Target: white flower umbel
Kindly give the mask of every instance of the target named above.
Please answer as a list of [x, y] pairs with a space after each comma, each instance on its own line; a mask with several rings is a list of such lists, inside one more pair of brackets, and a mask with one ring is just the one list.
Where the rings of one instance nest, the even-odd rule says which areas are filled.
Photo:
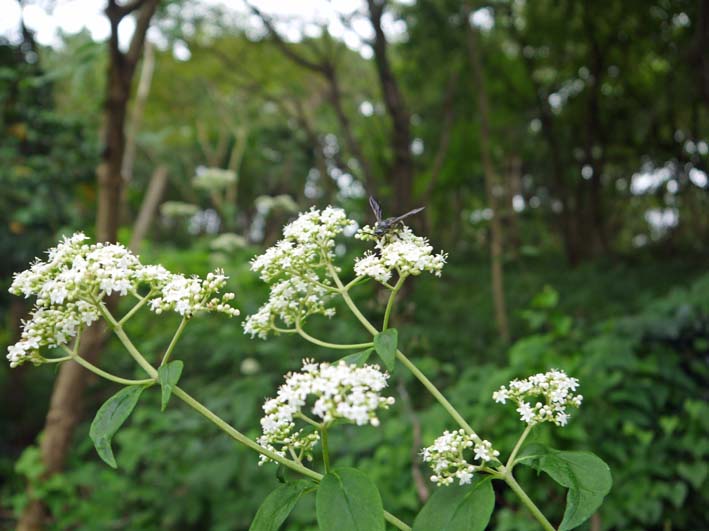
[[230, 185], [236, 183], [237, 179], [236, 173], [232, 171], [213, 167], [199, 167], [192, 181], [195, 188], [202, 189], [211, 192], [216, 192], [225, 189]]
[[[286, 374], [286, 381], [279, 389], [276, 397], [266, 401], [263, 407], [265, 415], [261, 420], [262, 433], [257, 442], [284, 457], [287, 451], [299, 460], [312, 457], [312, 449], [319, 439], [319, 433], [313, 424], [320, 424], [327, 427], [336, 420], [343, 420], [358, 425], [380, 425], [376, 410], [389, 408], [394, 402], [394, 398], [381, 396], [382, 390], [387, 386], [388, 374], [375, 365], [353, 366], [342, 361], [336, 364], [318, 363], [305, 359], [301, 371]], [[295, 424], [300, 420], [305, 426], [300, 429]], [[261, 463], [269, 460], [262, 454]]]
[[357, 276], [367, 276], [383, 283], [387, 282], [391, 276], [393, 271], [397, 271], [400, 276], [418, 275], [424, 272], [429, 272], [439, 277], [448, 256], [444, 253], [434, 254], [433, 249], [426, 238], [415, 235], [409, 227], [404, 226], [395, 228], [381, 236], [376, 235], [373, 228], [365, 225], [354, 237], [367, 241], [375, 241], [376, 251], [367, 253], [356, 261], [354, 269]]
[[539, 373], [522, 380], [512, 380], [507, 386], [503, 386], [493, 393], [493, 398], [496, 402], [504, 404], [509, 400], [517, 404], [517, 410], [522, 421], [530, 425], [534, 425], [543, 422], [552, 422], [559, 426], [566, 426], [570, 417], [567, 408], [572, 407], [577, 408], [581, 405], [583, 397], [575, 392], [579, 384], [578, 380], [567, 375], [564, 371], [553, 369], [545, 373]]
[[[471, 435], [461, 429], [456, 431], [446, 431], [434, 441], [433, 445], [423, 449], [421, 453], [423, 461], [430, 464], [433, 471], [431, 481], [439, 485], [449, 485], [457, 480], [460, 485], [469, 484], [472, 480], [474, 473], [487, 463], [495, 460], [499, 456], [499, 452], [493, 449], [490, 442], [482, 439], [476, 435]], [[477, 465], [471, 463], [478, 460]]]
[[7, 356], [12, 367], [27, 361], [42, 363], [44, 359], [39, 350], [65, 345], [84, 327], [99, 319], [99, 306], [105, 297], [117, 294], [122, 296], [130, 294], [141, 299], [140, 290], [145, 291], [149, 308], [157, 313], [169, 310], [188, 316], [204, 311], [221, 312], [233, 317], [239, 312], [228, 304], [234, 297], [233, 293], [218, 294], [228, 279], [219, 271], [211, 273], [204, 279], [171, 273], [159, 265], [143, 265], [136, 256], [120, 244], [87, 244], [85, 234], [78, 233], [61, 241], [56, 247], [49, 250], [46, 261], [38, 260], [26, 271], [16, 274], [9, 291], [27, 298], [35, 295], [36, 301], [29, 320], [24, 322], [20, 340], [8, 348]]
[[333, 291], [327, 271], [334, 257], [335, 238], [351, 223], [342, 209], [328, 207], [322, 210], [312, 209], [302, 214], [295, 220], [284, 227], [283, 234], [284, 238], [251, 261], [252, 270], [258, 272], [262, 280], [271, 284], [270, 300], [244, 322], [244, 332], [263, 338], [277, 326], [277, 320], [289, 325], [305, 320], [309, 315], [320, 314], [330, 317], [334, 314], [334, 309], [327, 306]]

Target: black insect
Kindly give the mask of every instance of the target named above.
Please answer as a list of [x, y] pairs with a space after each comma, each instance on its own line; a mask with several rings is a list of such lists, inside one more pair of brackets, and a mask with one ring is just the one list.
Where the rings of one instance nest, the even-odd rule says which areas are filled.
[[381, 207], [374, 197], [370, 195], [369, 200], [370, 206], [376, 218], [376, 223], [374, 229], [374, 234], [378, 236], [383, 236], [393, 229], [406, 218], [422, 211], [426, 207], [419, 207], [399, 216], [391, 217], [384, 219], [383, 220]]

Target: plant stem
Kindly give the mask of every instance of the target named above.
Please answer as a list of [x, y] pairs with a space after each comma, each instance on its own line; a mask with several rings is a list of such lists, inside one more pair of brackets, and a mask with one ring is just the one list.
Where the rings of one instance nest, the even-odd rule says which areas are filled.
[[107, 372], [94, 365], [77, 354], [67, 349], [66, 350], [71, 354], [65, 358], [67, 359], [71, 359], [88, 370], [112, 382], [124, 385], [142, 385], [151, 383], [155, 383], [153, 379], [144, 379], [140, 380], [128, 379], [117, 376]]
[[513, 468], [515, 464], [515, 459], [523, 443], [531, 431], [534, 425], [529, 424], [524, 430], [512, 451], [506, 464], [505, 469], [511, 474]]
[[504, 477], [504, 480], [517, 495], [523, 503], [546, 531], [557, 531], [554, 527], [546, 518], [543, 514], [517, 482], [514, 478], [511, 473], [507, 472]]
[[125, 333], [120, 325], [102, 302], [98, 302], [98, 307], [105, 319], [113, 330], [115, 334], [137, 363], [155, 380], [158, 376], [157, 371], [140, 353]]
[[470, 435], [476, 435], [474, 430], [431, 381], [398, 349], [396, 355], [397, 359], [416, 377], [457, 423]]
[[160, 366], [164, 365], [168, 362], [173, 351], [189, 320], [187, 317], [183, 317], [162, 359]]
[[[468, 434], [475, 435], [475, 431], [430, 380], [399, 350], [397, 350], [396, 356], [407, 368], [424, 386], [452, 417]], [[347, 306], [364, 327], [373, 335], [377, 335], [379, 332], [366, 318], [361, 312], [349, 295], [346, 290], [342, 290], [341, 295]], [[331, 276], [338, 287], [343, 287], [341, 280], [332, 266], [329, 266]]]
[[330, 460], [329, 453], [328, 440], [327, 427], [323, 424], [320, 429], [321, 435], [321, 444], [323, 460], [324, 465], [326, 473], [330, 473]]
[[122, 326], [126, 322], [145, 305], [149, 298], [153, 293], [152, 289], [149, 293], [139, 299], [138, 303], [131, 308], [131, 310], [126, 313], [117, 323]]
[[402, 276], [399, 276], [398, 281], [392, 289], [387, 303], [383, 320], [382, 330], [387, 330], [393, 305], [397, 294], [400, 290], [406, 278], [406, 275]]
[[46, 363], [59, 363], [73, 359], [71, 355], [67, 355], [69, 356], [65, 356], [57, 358], [47, 358], [42, 356], [43, 362]]
[[[247, 447], [290, 469], [318, 482], [322, 479], [323, 475], [306, 467], [295, 461], [286, 458], [260, 445], [237, 430], [179, 387], [175, 386], [172, 393], [232, 438]], [[86, 368], [110, 380], [120, 383], [120, 379], [129, 386], [141, 383], [153, 383], [157, 376], [157, 372], [137, 349], [105, 306], [99, 301], [98, 305], [101, 312], [121, 342], [138, 364], [154, 378], [147, 380], [127, 380], [116, 377], [86, 362]], [[384, 511], [385, 519], [402, 531], [412, 531], [411, 527], [400, 520], [389, 512]]]
[[349, 344], [339, 344], [323, 341], [310, 335], [302, 329], [299, 322], [296, 322], [296, 332], [308, 341], [314, 344], [327, 348], [338, 350], [346, 350], [365, 349], [373, 346], [372, 342], [367, 343]]

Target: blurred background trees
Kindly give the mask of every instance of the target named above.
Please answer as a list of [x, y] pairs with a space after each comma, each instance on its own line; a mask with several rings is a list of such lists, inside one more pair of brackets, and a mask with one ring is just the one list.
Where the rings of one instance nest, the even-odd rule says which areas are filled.
[[[129, 162], [121, 155], [111, 163], [122, 190], [107, 201], [119, 240], [141, 246], [143, 256], [188, 273], [224, 266], [239, 294], [244, 313], [254, 310], [265, 294], [248, 269], [247, 259], [278, 238], [280, 226], [296, 212], [312, 205], [341, 205], [363, 224], [373, 221], [365, 197], [374, 193], [390, 214], [426, 204], [416, 228], [451, 255], [442, 281], [418, 280], [397, 318], [407, 346], [441, 385], [453, 385], [450, 399], [473, 417], [487, 419], [479, 431], [504, 446], [517, 434], [488, 396], [505, 379], [558, 365], [581, 378], [587, 399], [579, 419], [564, 433], [542, 432], [558, 445], [589, 446], [612, 464], [616, 483], [609, 501], [590, 524], [594, 530], [703, 529], [707, 521], [707, 362], [709, 351], [709, 283], [705, 271], [709, 233], [709, 7], [704, 0], [484, 2], [363, 0], [346, 8], [323, 2], [321, 17], [287, 16], [259, 1], [230, 8], [214, 3], [160, 2], [148, 33], [150, 55], [135, 52], [132, 75], [124, 84], [125, 124], [107, 130], [128, 137]], [[0, 500], [0, 527], [12, 528], [32, 497], [49, 507], [48, 529], [245, 529], [268, 485], [272, 471], [256, 468], [254, 457], [218, 436], [205, 436], [200, 421], [180, 411], [143, 408], [118, 440], [127, 467], [116, 472], [103, 468], [86, 442], [87, 418], [110, 388], [89, 380], [85, 407], [62, 472], [47, 480], [37, 446], [55, 376], [50, 368], [33, 371], [0, 367]], [[39, 44], [31, 26], [19, 22], [0, 44], [0, 248], [4, 257], [0, 286], [64, 232], [93, 229], [102, 188], [95, 171], [109, 154], [104, 128], [114, 54], [131, 55], [127, 42], [95, 42], [88, 31], [59, 35], [51, 46]], [[180, 352], [189, 366], [184, 383], [243, 430], [257, 433], [261, 399], [273, 392], [282, 372], [295, 367], [301, 355], [319, 354], [287, 337], [263, 343], [243, 338], [238, 321], [196, 321]], [[373, 475], [393, 511], [412, 514], [429, 485], [411, 481], [421, 475], [412, 425], [425, 443], [446, 426], [444, 417], [402, 374], [393, 383], [408, 393], [398, 404], [408, 413], [352, 447], [358, 463]], [[0, 291], [1, 343], [11, 343], [26, 308]], [[524, 514], [503, 509], [494, 524], [497, 531], [536, 529]], [[148, 319], [134, 325], [149, 349], [170, 339]], [[359, 338], [355, 324], [322, 322], [322, 335]], [[554, 513], [556, 490], [539, 482], [535, 495]], [[127, 371], [129, 363], [110, 342], [103, 360]], [[294, 515], [289, 530], [313, 529], [305, 511]], [[376, 292], [366, 292], [370, 312], [377, 312]], [[348, 240], [340, 250], [347, 256], [360, 248]]]

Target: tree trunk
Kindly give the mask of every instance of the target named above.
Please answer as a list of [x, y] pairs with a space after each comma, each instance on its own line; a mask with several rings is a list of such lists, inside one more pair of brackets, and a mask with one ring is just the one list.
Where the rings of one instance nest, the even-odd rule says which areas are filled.
[[149, 230], [160, 202], [162, 198], [168, 178], [168, 172], [167, 167], [163, 164], [157, 167], [152, 174], [148, 188], [143, 200], [139, 213], [134, 225], [131, 241], [129, 247], [136, 252]]
[[486, 87], [486, 81], [475, 29], [469, 21], [471, 11], [470, 6], [466, 6], [464, 17], [467, 31], [468, 56], [471, 66], [476, 87], [480, 129], [480, 150], [485, 180], [485, 188], [488, 203], [493, 213], [490, 223], [490, 238], [492, 289], [496, 326], [501, 339], [505, 343], [509, 342], [510, 336], [505, 298], [503, 260], [503, 233], [501, 220], [500, 197], [503, 191], [496, 173], [492, 159], [490, 135], [489, 103]]
[[[135, 65], [141, 50], [150, 20], [155, 12], [159, 0], [146, 0], [134, 5], [138, 10], [136, 18], [136, 28], [128, 50], [125, 54], [119, 50], [117, 32], [120, 21], [131, 12], [109, 0], [107, 11], [111, 23], [110, 56], [104, 121], [102, 135], [105, 147], [97, 171], [98, 194], [96, 230], [96, 241], [116, 241], [117, 237], [122, 181], [122, 166], [125, 147], [125, 117]], [[40, 444], [40, 448], [44, 470], [42, 480], [62, 470], [70, 447], [75, 427], [81, 419], [83, 393], [91, 374], [73, 361], [62, 363], [54, 386]], [[17, 526], [18, 531], [38, 531], [44, 528], [48, 516], [46, 507], [41, 500], [32, 499], [33, 492], [30, 485], [28, 492], [31, 500], [23, 511]], [[84, 331], [79, 355], [96, 364], [106, 338], [105, 328], [101, 322]]]
[[390, 171], [394, 186], [394, 204], [397, 212], [404, 212], [410, 208], [414, 176], [414, 165], [411, 150], [411, 141], [410, 116], [397, 81], [393, 73], [388, 57], [388, 43], [382, 27], [382, 17], [385, 1], [367, 0], [370, 21], [373, 27], [375, 36], [373, 43], [374, 57], [381, 89], [385, 105], [391, 120], [391, 145], [393, 152], [393, 162]]

